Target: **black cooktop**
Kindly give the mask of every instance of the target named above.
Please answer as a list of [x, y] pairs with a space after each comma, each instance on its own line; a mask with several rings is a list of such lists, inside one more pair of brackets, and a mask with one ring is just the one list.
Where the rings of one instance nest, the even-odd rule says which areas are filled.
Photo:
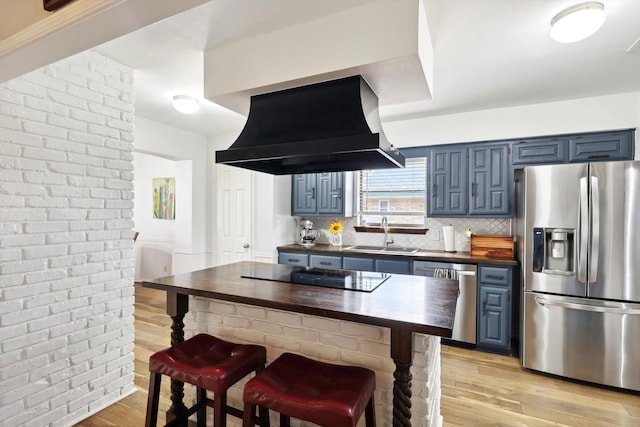
[[334, 270], [294, 266], [290, 265], [272, 264], [274, 265], [256, 267], [242, 274], [240, 277], [300, 284], [312, 285], [356, 291], [371, 292], [388, 279], [391, 275], [386, 273], [343, 270]]

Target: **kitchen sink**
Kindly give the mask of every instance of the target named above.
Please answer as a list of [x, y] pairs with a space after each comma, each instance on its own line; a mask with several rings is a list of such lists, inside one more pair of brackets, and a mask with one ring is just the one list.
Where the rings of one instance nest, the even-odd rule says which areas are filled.
[[366, 252], [383, 253], [398, 254], [412, 254], [418, 252], [420, 248], [395, 247], [372, 246], [362, 245], [356, 245], [345, 248], [347, 250], [359, 251]]

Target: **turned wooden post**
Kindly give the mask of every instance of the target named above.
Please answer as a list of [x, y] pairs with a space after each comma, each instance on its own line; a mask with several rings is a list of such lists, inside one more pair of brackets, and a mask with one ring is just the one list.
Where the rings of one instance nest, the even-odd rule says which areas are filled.
[[[167, 292], [167, 314], [172, 318], [171, 331], [171, 346], [184, 341], [184, 317], [188, 310], [188, 295], [173, 293], [175, 292]], [[168, 422], [174, 419], [181, 413], [186, 412], [187, 408], [184, 404], [183, 400], [184, 396], [184, 383], [171, 379], [171, 394], [170, 399], [172, 403], [166, 414], [166, 421]], [[188, 422], [184, 422], [181, 427], [186, 427]]]
[[411, 384], [412, 376], [410, 372], [413, 356], [413, 335], [411, 331], [404, 329], [391, 328], [391, 355], [396, 366], [394, 373], [393, 394], [393, 427], [411, 427]]

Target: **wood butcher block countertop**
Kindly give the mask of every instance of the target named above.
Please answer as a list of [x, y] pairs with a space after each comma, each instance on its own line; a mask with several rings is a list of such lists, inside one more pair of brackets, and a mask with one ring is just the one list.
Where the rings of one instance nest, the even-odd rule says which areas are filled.
[[335, 246], [324, 244], [320, 244], [310, 247], [294, 244], [277, 247], [277, 250], [287, 252], [316, 253], [326, 255], [349, 256], [370, 256], [374, 257], [378, 256], [391, 257], [422, 261], [430, 261], [460, 263], [475, 264], [483, 264], [513, 266], [517, 265], [517, 260], [513, 258], [498, 258], [476, 255], [472, 255], [468, 252], [448, 252], [422, 249], [415, 253], [411, 254], [398, 254], [362, 251], [347, 249], [350, 245], [339, 246]]
[[256, 268], [267, 268], [275, 265], [245, 261], [143, 282], [143, 286], [178, 294], [198, 296], [331, 318], [451, 338], [459, 282], [452, 280], [430, 278], [406, 275], [393, 275], [372, 292], [364, 292], [241, 277]]

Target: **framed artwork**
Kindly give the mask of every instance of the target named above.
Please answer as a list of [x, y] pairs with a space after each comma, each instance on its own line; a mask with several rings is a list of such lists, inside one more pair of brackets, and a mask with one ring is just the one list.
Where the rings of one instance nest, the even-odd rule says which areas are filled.
[[164, 219], [175, 220], [175, 178], [171, 177], [169, 178], [153, 178], [153, 219]]

